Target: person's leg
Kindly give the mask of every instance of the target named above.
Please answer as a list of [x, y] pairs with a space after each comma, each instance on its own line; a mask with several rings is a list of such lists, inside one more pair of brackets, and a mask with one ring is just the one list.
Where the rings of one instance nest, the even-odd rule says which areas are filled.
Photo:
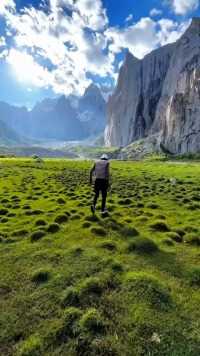
[[97, 189], [95, 189], [95, 193], [93, 203], [94, 209], [96, 207], [97, 201], [99, 197], [99, 190]]
[[102, 195], [102, 205], [101, 210], [103, 213], [106, 209], [106, 203], [107, 193], [108, 185], [106, 181], [104, 182], [103, 182], [101, 191]]
[[94, 190], [95, 194], [94, 196], [93, 205], [91, 207], [92, 212], [94, 213], [96, 208], [97, 201], [99, 197], [99, 191], [100, 193], [99, 187], [98, 180], [95, 181]]

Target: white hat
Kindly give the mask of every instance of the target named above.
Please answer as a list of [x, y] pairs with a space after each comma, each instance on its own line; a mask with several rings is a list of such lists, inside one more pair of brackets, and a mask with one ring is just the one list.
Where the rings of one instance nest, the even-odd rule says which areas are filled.
[[102, 160], [108, 160], [108, 155], [107, 154], [103, 154], [101, 157]]

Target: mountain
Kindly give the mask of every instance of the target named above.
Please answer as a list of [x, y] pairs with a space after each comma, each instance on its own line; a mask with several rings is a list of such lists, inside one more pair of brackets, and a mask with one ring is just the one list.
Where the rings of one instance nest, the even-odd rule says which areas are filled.
[[34, 108], [29, 112], [25, 107], [19, 108], [0, 101], [0, 118], [7, 126], [16, 131], [19, 136], [27, 137], [27, 140], [46, 140], [53, 139], [59, 141], [81, 140], [89, 137], [92, 135], [97, 135], [103, 132], [105, 128], [106, 108], [106, 103], [98, 87], [92, 84], [85, 91], [84, 95], [81, 97], [76, 97], [72, 95], [68, 97], [62, 96], [52, 99], [47, 98], [36, 104]]
[[97, 135], [102, 132], [104, 131], [106, 123], [106, 103], [102, 95], [100, 90], [96, 85], [92, 84], [85, 90], [84, 96], [80, 98], [79, 103], [78, 109], [79, 113], [79, 119], [80, 119], [89, 135]]
[[16, 132], [5, 124], [4, 122], [0, 120], [0, 146], [5, 146], [9, 145], [10, 146], [14, 145], [23, 144], [23, 143], [22, 139], [18, 136]]
[[195, 18], [185, 33], [176, 43], [165, 46], [158, 49], [145, 56], [143, 60], [139, 60], [128, 52], [120, 71], [117, 86], [113, 94], [109, 99], [107, 109], [108, 123], [105, 132], [105, 141], [107, 146], [125, 146], [135, 141], [152, 135], [157, 137], [161, 146], [173, 153], [178, 153], [195, 152], [200, 151], [200, 18]]
[[4, 102], [0, 101], [0, 120], [5, 123], [8, 127], [14, 130], [20, 135], [24, 135], [25, 128], [27, 127], [28, 123], [28, 119], [29, 115], [28, 111], [26, 107], [17, 107]]
[[87, 135], [81, 123], [78, 119], [78, 115], [75, 108], [72, 107], [70, 100], [63, 95], [57, 99], [46, 99], [36, 105], [33, 109], [29, 114], [29, 123], [26, 135], [32, 137], [39, 139], [54, 139], [62, 141], [67, 140], [78, 140], [82, 139]]

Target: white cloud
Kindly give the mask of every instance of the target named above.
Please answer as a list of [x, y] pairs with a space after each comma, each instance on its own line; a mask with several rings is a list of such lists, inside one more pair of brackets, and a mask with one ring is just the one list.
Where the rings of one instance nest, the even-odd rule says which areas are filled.
[[186, 30], [190, 23], [190, 19], [189, 21], [182, 22], [184, 23], [179, 24], [168, 19], [161, 19], [158, 23], [160, 27], [160, 30], [157, 35], [161, 46], [177, 41]]
[[15, 2], [12, 0], [0, 0], [0, 15], [4, 15], [6, 14], [10, 11], [15, 11]]
[[41, 66], [36, 62], [34, 61], [33, 57], [25, 52], [20, 51], [15, 49], [11, 49], [8, 54], [7, 59], [7, 61], [12, 67], [14, 69], [19, 81], [23, 83], [29, 84], [30, 83], [36, 86], [41, 87], [48, 87], [48, 85], [51, 80], [50, 76], [52, 75], [48, 72], [48, 70]]
[[[9, 52], [7, 46], [0, 54], [1, 59], [7, 57], [7, 61], [12, 65], [19, 80], [25, 82], [30, 87], [51, 87], [55, 93], [70, 94], [82, 94], [91, 81], [89, 78], [92, 74], [102, 78], [112, 78], [116, 81], [118, 74], [118, 67], [115, 55], [127, 47], [136, 57], [140, 58], [159, 46], [176, 40], [182, 33], [185, 27], [168, 19], [155, 20], [149, 17], [142, 18], [136, 23], [125, 24], [123, 28], [115, 27], [109, 27], [107, 15], [101, 0], [50, 0], [50, 8], [46, 11], [45, 5], [37, 9], [33, 7], [26, 8], [16, 13], [13, 0], [0, 0], [0, 8], [7, 23], [6, 34], [10, 39], [7, 43], [11, 43]], [[132, 21], [132, 14], [125, 20]]]
[[172, 7], [174, 11], [177, 15], [186, 15], [186, 14], [196, 10], [198, 8], [199, 4], [199, 0], [172, 0]]
[[155, 22], [149, 18], [142, 18], [140, 21], [124, 29], [111, 28], [106, 31], [106, 35], [110, 43], [109, 48], [111, 52], [115, 53], [119, 53], [124, 48], [128, 48], [137, 58], [142, 58], [154, 48], [155, 48], [157, 44], [156, 31], [156, 22]]
[[153, 8], [150, 12], [150, 16], [153, 17], [159, 16], [162, 15], [163, 11], [162, 13], [162, 10], [155, 8]]
[[109, 50], [114, 53], [119, 53], [123, 48], [127, 48], [131, 51], [133, 55], [140, 59], [153, 50], [159, 47], [176, 41], [183, 34], [190, 23], [190, 21], [187, 21], [180, 24], [171, 20], [167, 19], [162, 19], [158, 21], [155, 21], [147, 17], [148, 18], [143, 18], [138, 22], [124, 29], [115, 28], [111, 28], [106, 31], [106, 35], [109, 41], [110, 41]]
[[6, 49], [1, 52], [0, 53], [0, 59], [6, 59], [8, 55], [8, 50]]
[[133, 20], [133, 14], [129, 14], [125, 20], [125, 22], [129, 22]]
[[85, 88], [91, 81], [87, 77], [87, 72], [103, 76], [112, 75], [114, 69], [112, 63], [114, 60], [114, 56], [106, 54], [106, 50], [107, 44], [106, 39], [102, 32], [108, 21], [100, 0], [95, 1], [87, 0], [83, 0], [74, 4], [72, 0], [51, 0], [51, 12], [47, 13], [41, 9], [30, 8], [26, 8], [20, 13], [15, 14], [9, 13], [6, 17], [10, 31], [15, 33], [14, 38], [15, 44], [18, 49], [26, 49], [27, 55], [33, 56], [34, 61], [48, 60], [51, 66], [48, 66], [51, 76], [49, 76], [49, 84], [55, 92], [67, 94], [71, 92], [78, 94], [83, 92]]

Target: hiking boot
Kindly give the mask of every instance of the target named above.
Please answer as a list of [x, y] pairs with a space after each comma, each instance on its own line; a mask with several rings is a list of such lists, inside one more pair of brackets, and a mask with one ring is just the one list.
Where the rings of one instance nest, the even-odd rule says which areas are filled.
[[93, 205], [91, 205], [91, 211], [94, 215], [95, 213], [95, 206]]
[[102, 216], [104, 216], [108, 215], [108, 210], [106, 209], [103, 211], [101, 211]]

